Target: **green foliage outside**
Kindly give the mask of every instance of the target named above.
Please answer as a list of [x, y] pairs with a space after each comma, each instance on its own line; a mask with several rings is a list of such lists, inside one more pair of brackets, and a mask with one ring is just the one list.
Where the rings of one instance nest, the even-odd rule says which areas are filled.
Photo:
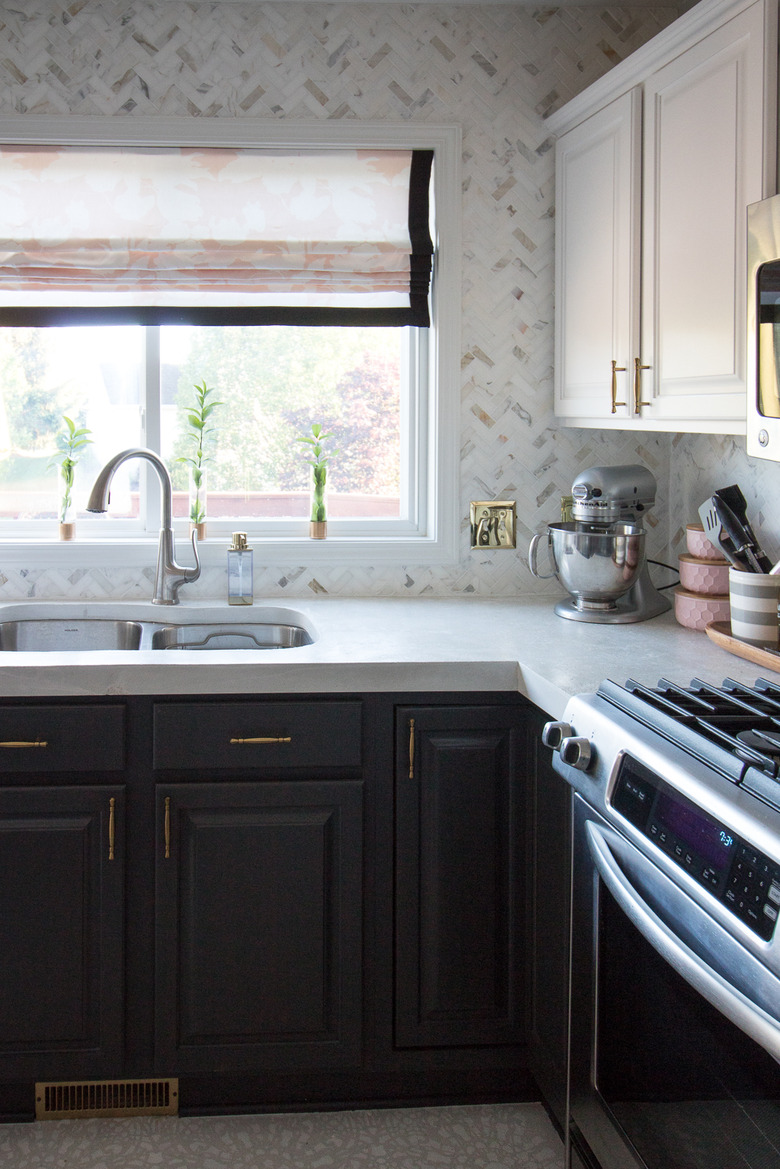
[[47, 365], [43, 336], [35, 331], [0, 330], [0, 374], [2, 378], [4, 450], [0, 458], [0, 481], [28, 482], [42, 479], [46, 473], [63, 410], [69, 406], [49, 390], [44, 381]]
[[[71, 505], [75, 466], [84, 448], [91, 440], [85, 437], [91, 431], [83, 425], [86, 402], [81, 387], [59, 371], [51, 355], [51, 339], [46, 330], [24, 329], [2, 329], [0, 335], [0, 484], [39, 492], [51, 484], [52, 503], [51, 512], [55, 511], [55, 491], [50, 474], [52, 467], [59, 468], [62, 489], [59, 502], [60, 522]], [[80, 419], [79, 425], [66, 415], [65, 411]]]
[[[331, 492], [397, 496], [399, 487], [399, 333], [393, 329], [320, 328], [309, 330], [282, 326], [257, 328], [206, 328], [194, 330], [188, 356], [177, 358], [176, 434], [168, 461], [176, 490], [187, 490], [187, 470], [208, 458], [208, 491], [307, 493], [311, 474], [295, 441], [316, 419], [339, 447], [339, 457], [327, 473]], [[84, 462], [84, 474], [94, 474], [107, 456], [138, 440], [132, 430], [134, 367], [108, 331], [98, 353], [95, 337], [72, 330], [69, 369], [64, 358], [68, 330], [0, 329], [0, 487], [20, 492], [19, 515], [46, 515], [55, 512], [55, 492], [48, 470], [64, 414], [73, 420], [75, 429], [90, 427], [95, 443]], [[211, 425], [212, 387], [218, 385], [221, 404], [218, 429]], [[193, 405], [193, 386], [205, 396]], [[26, 493], [37, 501], [25, 512]], [[51, 505], [41, 502], [51, 489]]]
[[50, 380], [50, 363], [47, 351], [45, 334], [35, 330], [0, 330], [0, 368], [3, 380], [3, 396], [7, 425], [17, 450], [32, 453], [48, 454], [60, 425], [62, 416], [61, 395], [66, 387]]
[[[219, 417], [219, 431], [209, 474], [209, 490], [278, 491], [307, 491], [309, 484], [308, 469], [295, 450], [295, 438], [309, 428], [314, 417], [334, 434], [342, 453], [329, 478], [332, 490], [397, 494], [399, 470], [398, 400], [398, 333], [392, 329], [376, 330], [321, 328], [312, 331], [315, 344], [302, 345], [299, 331], [282, 325], [262, 328], [199, 329], [190, 354], [180, 370], [179, 399], [182, 404], [195, 377], [218, 385], [226, 404]], [[184, 454], [182, 435], [174, 447], [176, 456]]]

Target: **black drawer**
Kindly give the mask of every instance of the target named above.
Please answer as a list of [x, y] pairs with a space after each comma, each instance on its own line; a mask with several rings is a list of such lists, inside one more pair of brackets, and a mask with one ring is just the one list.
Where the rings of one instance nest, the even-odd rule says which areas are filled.
[[123, 705], [37, 705], [0, 706], [0, 774], [93, 771], [115, 771], [124, 769], [125, 751], [125, 710]]
[[361, 760], [361, 704], [357, 702], [217, 702], [156, 704], [154, 711], [154, 768], [174, 770], [220, 769], [359, 767]]

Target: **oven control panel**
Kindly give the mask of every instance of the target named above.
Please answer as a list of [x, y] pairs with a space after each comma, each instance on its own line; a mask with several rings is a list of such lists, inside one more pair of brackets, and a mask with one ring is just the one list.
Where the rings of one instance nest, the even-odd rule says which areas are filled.
[[653, 842], [765, 940], [771, 939], [780, 911], [780, 866], [735, 835], [730, 829], [675, 790], [631, 756], [626, 755], [622, 760], [611, 802], [614, 809]]

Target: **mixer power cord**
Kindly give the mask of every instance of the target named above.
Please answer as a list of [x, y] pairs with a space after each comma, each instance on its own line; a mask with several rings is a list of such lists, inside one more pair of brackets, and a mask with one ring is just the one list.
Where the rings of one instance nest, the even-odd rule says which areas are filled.
[[678, 569], [673, 566], [657, 560], [648, 559], [648, 564], [650, 564], [667, 569], [676, 574], [677, 579], [670, 584], [659, 586], [655, 586], [659, 592], [668, 589], [676, 587], [680, 580]]

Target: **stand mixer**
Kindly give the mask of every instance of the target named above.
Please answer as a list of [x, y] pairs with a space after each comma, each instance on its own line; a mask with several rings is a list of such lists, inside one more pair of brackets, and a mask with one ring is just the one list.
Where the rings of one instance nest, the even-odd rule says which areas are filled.
[[555, 612], [563, 618], [596, 623], [630, 623], [649, 619], [669, 609], [671, 603], [657, 591], [650, 580], [645, 553], [644, 513], [655, 503], [656, 482], [650, 471], [641, 464], [593, 467], [579, 473], [572, 486], [572, 522], [550, 524], [547, 533], [549, 550], [554, 572], [547, 574], [538, 572], [536, 560], [541, 533], [533, 536], [529, 550], [529, 568], [538, 579], [558, 578], [571, 595], [555, 605]]

